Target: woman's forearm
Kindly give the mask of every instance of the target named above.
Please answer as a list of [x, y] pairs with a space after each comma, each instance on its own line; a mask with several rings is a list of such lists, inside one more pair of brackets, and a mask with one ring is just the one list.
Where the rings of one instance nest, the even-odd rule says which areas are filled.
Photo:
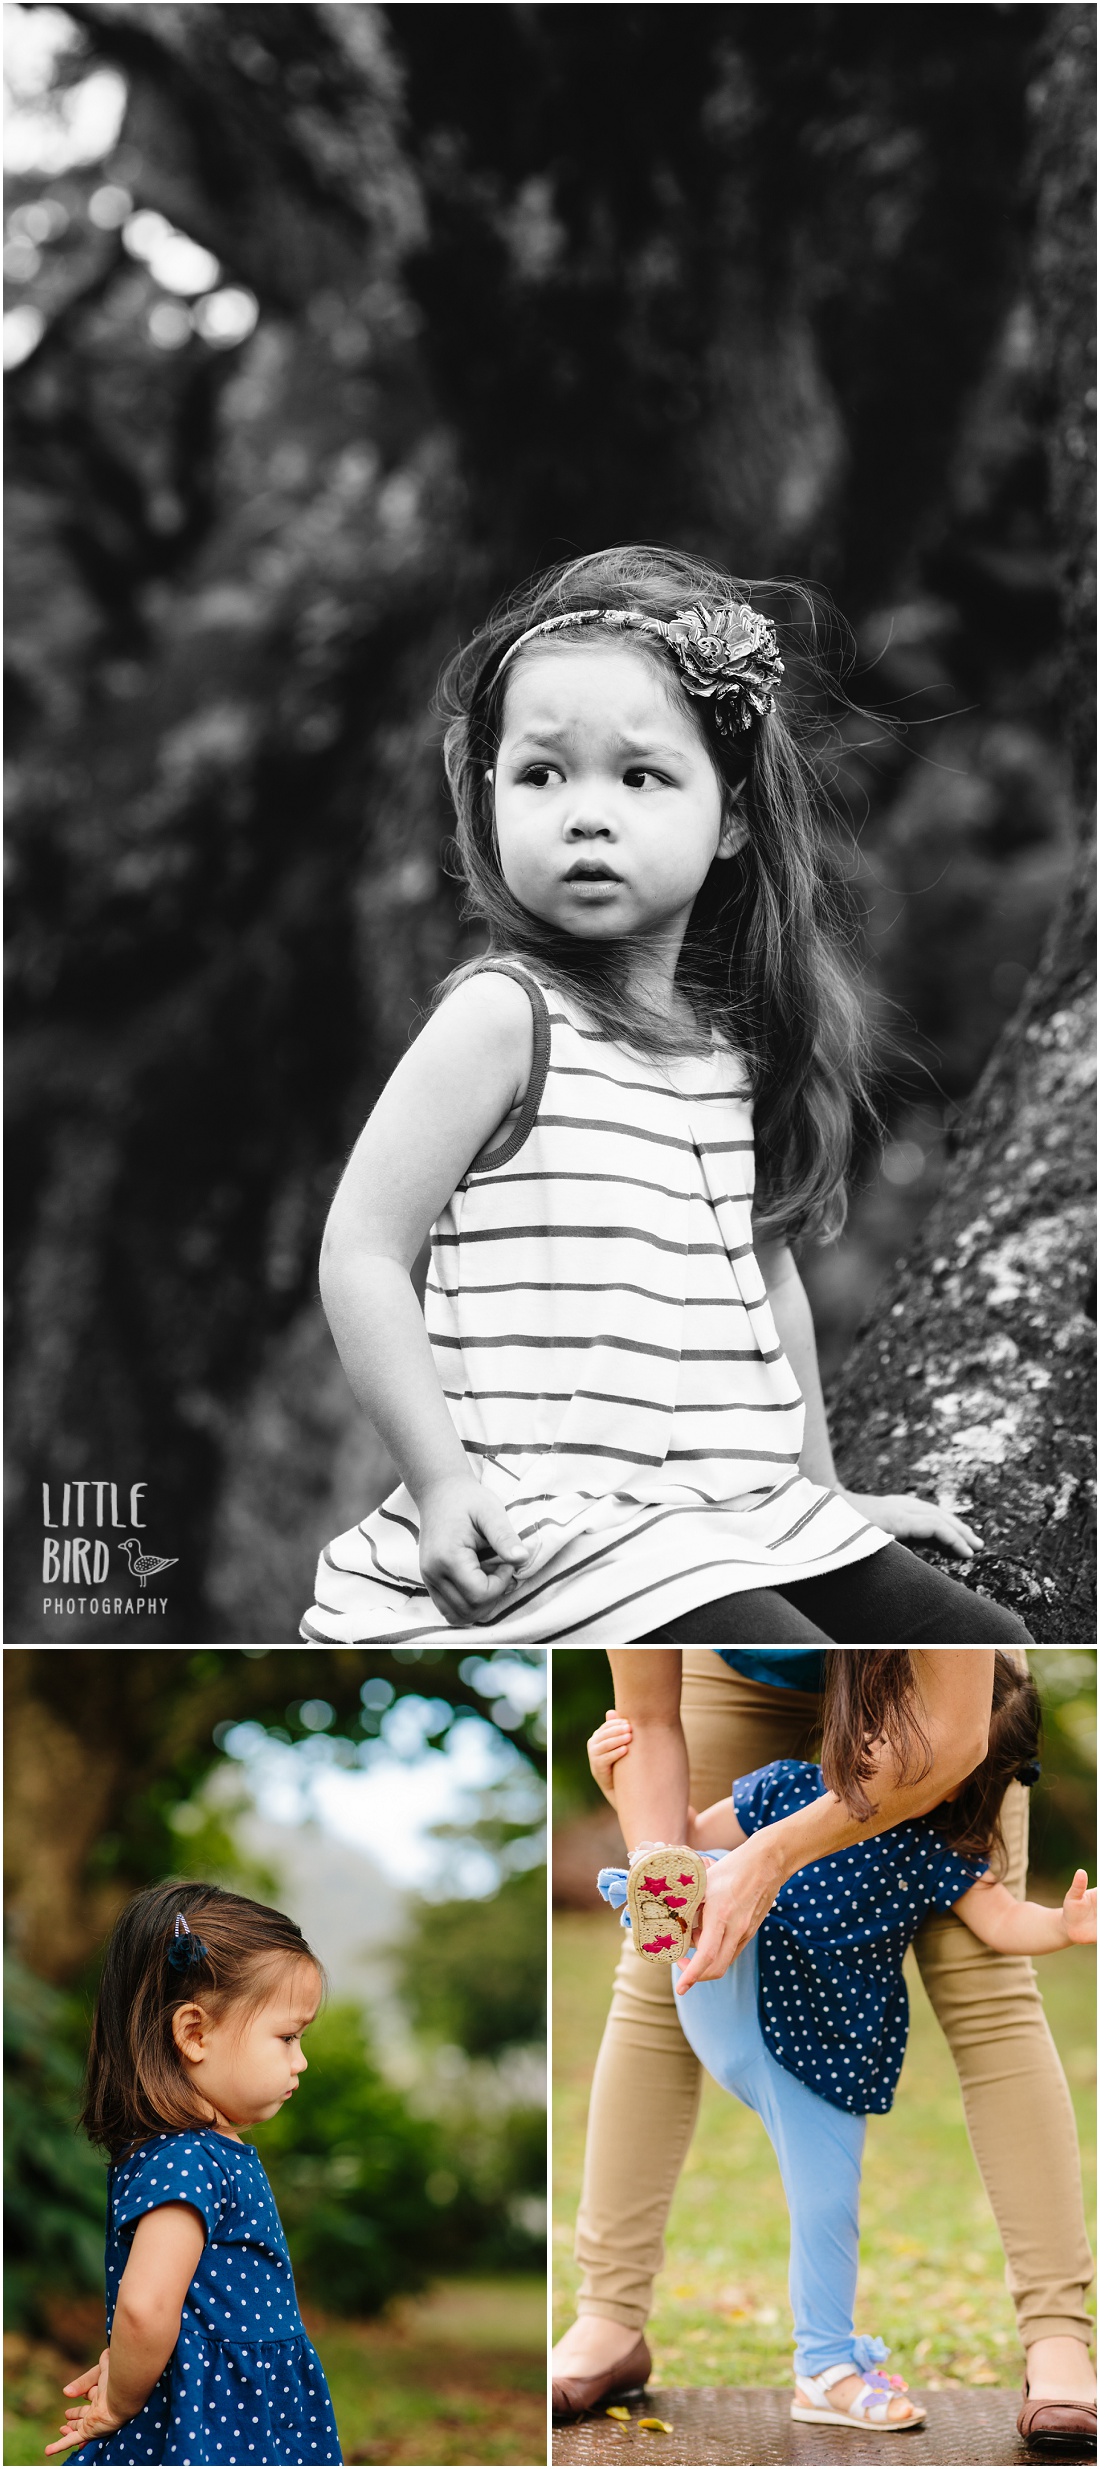
[[986, 1752], [993, 1677], [993, 1651], [984, 1649], [914, 1650], [912, 1660], [921, 1723], [929, 1744], [932, 1760], [925, 1775], [911, 1781], [899, 1779], [896, 1756], [887, 1742], [877, 1747], [866, 1789], [875, 1811], [867, 1821], [855, 1820], [843, 1801], [831, 1793], [755, 1836], [763, 1863], [771, 1861], [781, 1882], [801, 1867], [927, 1813], [972, 1772]]
[[643, 1651], [611, 1650], [608, 1657], [612, 1672], [616, 1711], [628, 1719], [632, 1727], [631, 1747], [615, 1766], [615, 1804], [628, 1853], [643, 1841], [683, 1842], [686, 1838], [688, 1798], [688, 1758], [680, 1719], [681, 1651], [654, 1648]]

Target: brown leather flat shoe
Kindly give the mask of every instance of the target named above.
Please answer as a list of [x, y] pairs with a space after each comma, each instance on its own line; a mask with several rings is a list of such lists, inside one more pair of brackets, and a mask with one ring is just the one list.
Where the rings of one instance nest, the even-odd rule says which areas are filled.
[[652, 2370], [652, 2361], [645, 2339], [639, 2335], [633, 2348], [612, 2367], [600, 2374], [566, 2378], [552, 2383], [552, 2414], [555, 2422], [570, 2422], [615, 2398], [643, 2390]]
[[1026, 2379], [1016, 2429], [1026, 2443], [1040, 2447], [1054, 2447], [1070, 2442], [1080, 2449], [1089, 2439], [1095, 2450], [1097, 2423], [1096, 2404], [1048, 2399], [1031, 2399]]

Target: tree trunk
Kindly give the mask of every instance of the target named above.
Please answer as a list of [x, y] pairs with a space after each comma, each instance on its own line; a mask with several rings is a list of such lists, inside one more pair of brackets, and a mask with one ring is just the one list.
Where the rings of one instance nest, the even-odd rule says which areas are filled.
[[834, 1398], [832, 1428], [847, 1483], [881, 1492], [912, 1488], [962, 1506], [987, 1547], [968, 1567], [942, 1561], [976, 1588], [1018, 1611], [1040, 1643], [1094, 1642], [1096, 1636], [1093, 1532], [1095, 1301], [1094, 1192], [1095, 974], [1093, 680], [1095, 669], [1095, 466], [1093, 452], [1093, 10], [1073, 5], [1055, 8], [1033, 97], [1034, 296], [1047, 378], [1050, 504], [1062, 557], [1064, 708], [1081, 842], [1073, 884], [1019, 1012], [999, 1042], [954, 1141], [945, 1184], [913, 1251], [857, 1339]]

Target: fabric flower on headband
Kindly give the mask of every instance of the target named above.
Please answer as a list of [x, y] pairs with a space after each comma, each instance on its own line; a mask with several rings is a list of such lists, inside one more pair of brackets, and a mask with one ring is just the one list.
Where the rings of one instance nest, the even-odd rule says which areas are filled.
[[697, 606], [677, 614], [666, 630], [666, 637], [680, 667], [686, 689], [697, 696], [715, 698], [717, 724], [727, 735], [751, 727], [753, 715], [768, 716], [775, 708], [774, 686], [784, 673], [773, 623], [744, 602], [713, 611]]
[[675, 657], [686, 692], [713, 701], [717, 726], [729, 738], [751, 727], [755, 716], [767, 716], [775, 710], [775, 686], [784, 673], [774, 624], [746, 602], [729, 602], [716, 611], [699, 605], [678, 612], [667, 622], [643, 611], [614, 608], [580, 609], [540, 622], [519, 636], [504, 654], [494, 675], [494, 683], [513, 656], [537, 637], [596, 623], [611, 630], [648, 633], [662, 640]]

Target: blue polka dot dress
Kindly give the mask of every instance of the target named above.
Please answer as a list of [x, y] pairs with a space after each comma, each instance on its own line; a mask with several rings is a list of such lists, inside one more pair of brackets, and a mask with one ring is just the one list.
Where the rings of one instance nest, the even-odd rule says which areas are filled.
[[108, 2339], [135, 2225], [142, 2216], [167, 2203], [193, 2206], [206, 2226], [206, 2244], [184, 2301], [179, 2342], [141, 2411], [114, 2434], [91, 2441], [70, 2456], [70, 2469], [79, 2464], [178, 2463], [233, 2469], [233, 2465], [341, 2463], [342, 2457], [324, 2371], [301, 2321], [287, 2245], [264, 2168], [256, 2149], [213, 2131], [156, 2135], [109, 2171], [106, 2267]]
[[[759, 1932], [759, 2022], [765, 2043], [779, 2064], [833, 2106], [858, 2114], [890, 2111], [907, 2043], [909, 2008], [902, 1967], [907, 1946], [928, 1914], [948, 1911], [988, 1869], [988, 1860], [963, 1858], [936, 1831], [933, 1812], [802, 1868], [783, 1884]], [[804, 1761], [782, 1759], [737, 1780], [733, 1787], [734, 1812], [747, 1836], [810, 1804], [827, 1790], [819, 1767]]]

